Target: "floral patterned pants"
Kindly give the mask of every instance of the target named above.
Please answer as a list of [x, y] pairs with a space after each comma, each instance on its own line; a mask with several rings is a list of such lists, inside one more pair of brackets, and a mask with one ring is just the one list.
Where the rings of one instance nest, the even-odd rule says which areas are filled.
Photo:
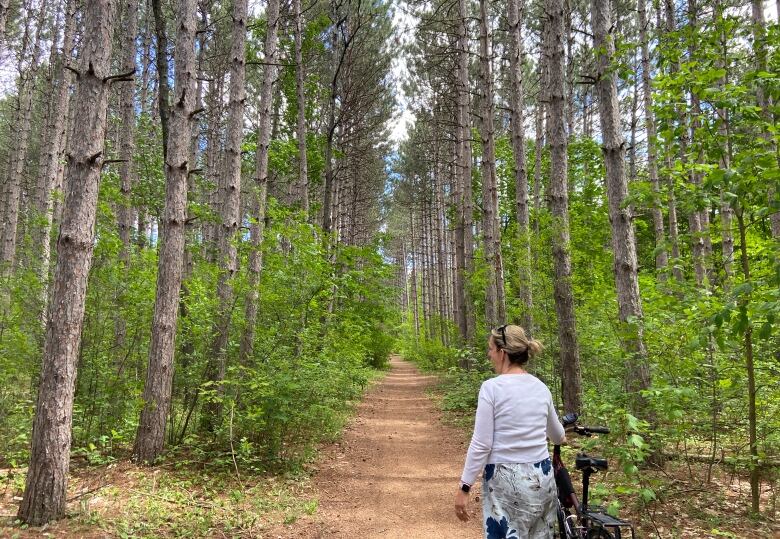
[[549, 539], [553, 538], [556, 509], [556, 488], [552, 469], [551, 460], [548, 458], [536, 463], [487, 464], [483, 474], [482, 497], [486, 539]]

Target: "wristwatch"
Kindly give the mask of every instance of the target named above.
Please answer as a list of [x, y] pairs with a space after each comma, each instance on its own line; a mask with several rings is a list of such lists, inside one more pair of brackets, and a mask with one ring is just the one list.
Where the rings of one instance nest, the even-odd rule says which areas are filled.
[[471, 488], [471, 486], [465, 483], [461, 483], [460, 490], [466, 493], [469, 493]]

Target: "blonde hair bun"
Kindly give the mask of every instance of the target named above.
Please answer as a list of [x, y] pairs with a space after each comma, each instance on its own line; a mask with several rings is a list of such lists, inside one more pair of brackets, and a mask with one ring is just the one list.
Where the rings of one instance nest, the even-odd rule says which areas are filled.
[[543, 350], [543, 346], [541, 342], [527, 336], [525, 331], [520, 325], [507, 325], [503, 327], [503, 331], [499, 329], [493, 329], [491, 332], [491, 338], [494, 344], [499, 348], [506, 351], [511, 356], [519, 356], [527, 353], [527, 358], [531, 358], [537, 355]]

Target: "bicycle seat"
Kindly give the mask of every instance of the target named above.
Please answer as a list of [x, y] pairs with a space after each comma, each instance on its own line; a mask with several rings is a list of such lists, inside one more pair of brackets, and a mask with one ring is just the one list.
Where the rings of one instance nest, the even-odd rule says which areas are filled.
[[576, 470], [582, 470], [590, 468], [603, 471], [608, 469], [608, 461], [605, 459], [595, 458], [591, 457], [583, 453], [576, 456]]

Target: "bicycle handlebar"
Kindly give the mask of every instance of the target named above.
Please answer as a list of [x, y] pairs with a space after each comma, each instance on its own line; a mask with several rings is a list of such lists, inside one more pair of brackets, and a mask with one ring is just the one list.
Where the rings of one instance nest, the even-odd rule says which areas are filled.
[[596, 427], [575, 425], [579, 416], [575, 413], [568, 413], [561, 420], [564, 427], [569, 427], [573, 426], [572, 430], [578, 434], [586, 436], [589, 436], [593, 434], [610, 434], [610, 429], [606, 427]]

